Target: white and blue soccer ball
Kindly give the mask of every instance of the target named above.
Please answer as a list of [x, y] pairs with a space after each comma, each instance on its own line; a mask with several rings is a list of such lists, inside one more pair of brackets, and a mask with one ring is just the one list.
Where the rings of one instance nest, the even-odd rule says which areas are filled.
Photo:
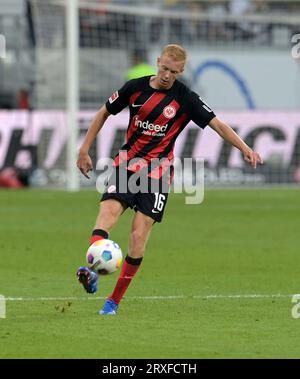
[[118, 270], [121, 265], [123, 257], [121, 249], [119, 245], [115, 242], [111, 240], [106, 239], [102, 239], [93, 243], [87, 251], [86, 256], [86, 260], [89, 268], [95, 272], [101, 275], [105, 275], [110, 274]]

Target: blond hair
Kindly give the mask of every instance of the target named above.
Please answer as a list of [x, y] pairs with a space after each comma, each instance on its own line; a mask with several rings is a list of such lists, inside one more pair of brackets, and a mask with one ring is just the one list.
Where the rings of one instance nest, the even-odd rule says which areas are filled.
[[163, 48], [161, 56], [166, 55], [170, 56], [171, 57], [176, 61], [183, 61], [185, 62], [187, 58], [187, 53], [185, 49], [181, 46], [176, 44], [170, 44], [168, 45], [167, 45]]

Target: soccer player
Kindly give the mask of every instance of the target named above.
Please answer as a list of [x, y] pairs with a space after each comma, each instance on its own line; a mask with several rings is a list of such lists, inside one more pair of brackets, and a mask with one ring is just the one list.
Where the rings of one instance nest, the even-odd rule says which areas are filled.
[[[130, 80], [119, 90], [114, 93], [96, 114], [88, 130], [79, 152], [77, 165], [84, 176], [88, 177], [88, 173], [92, 170], [92, 162], [89, 154], [89, 150], [98, 133], [109, 116], [117, 114], [128, 106], [130, 111], [130, 116], [125, 143], [114, 161], [115, 169], [109, 180], [101, 200], [99, 212], [89, 244], [109, 237], [109, 233], [125, 210], [129, 207], [135, 209], [129, 238], [128, 253], [123, 263], [115, 288], [104, 304], [98, 314], [105, 315], [111, 315], [116, 314], [119, 304], [132, 280], [140, 267], [149, 235], [154, 222], [161, 222], [168, 197], [168, 187], [172, 173], [172, 165], [174, 144], [178, 136], [191, 120], [203, 129], [208, 125], [213, 129], [225, 140], [240, 150], [246, 160], [254, 168], [262, 161], [261, 157], [255, 152], [235, 133], [231, 127], [217, 118], [215, 114], [201, 99], [198, 94], [192, 91], [176, 78], [183, 73], [187, 57], [185, 49], [178, 45], [172, 44], [164, 47], [161, 55], [157, 60], [157, 74]], [[98, 274], [86, 267], [80, 267], [77, 272], [78, 279], [88, 293], [93, 293], [97, 291]], [[133, 175], [142, 170], [145, 172], [144, 177], [148, 180], [149, 191], [132, 191], [128, 184]], [[121, 190], [120, 177], [126, 178], [126, 190]], [[158, 158], [161, 163], [152, 166], [151, 162]]]

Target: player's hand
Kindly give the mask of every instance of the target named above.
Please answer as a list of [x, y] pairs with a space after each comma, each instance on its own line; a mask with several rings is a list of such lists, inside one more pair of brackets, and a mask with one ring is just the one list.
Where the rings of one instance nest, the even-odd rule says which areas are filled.
[[88, 173], [90, 170], [91, 172], [93, 168], [92, 161], [88, 153], [79, 152], [79, 154], [77, 162], [77, 166], [81, 172], [85, 177], [89, 179]]
[[250, 164], [254, 169], [256, 168], [258, 163], [261, 164], [263, 164], [263, 161], [259, 154], [255, 152], [251, 149], [247, 149], [247, 150], [243, 152], [244, 156], [244, 160], [250, 163]]

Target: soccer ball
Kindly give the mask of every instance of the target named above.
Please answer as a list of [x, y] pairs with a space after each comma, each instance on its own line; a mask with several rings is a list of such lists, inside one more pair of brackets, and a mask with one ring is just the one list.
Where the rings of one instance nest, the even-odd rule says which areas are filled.
[[111, 274], [117, 270], [121, 266], [123, 255], [122, 257], [122, 252], [118, 244], [113, 241], [107, 239], [103, 239], [95, 242], [91, 245], [87, 251], [86, 256], [87, 263], [89, 268], [94, 271], [101, 275]]

